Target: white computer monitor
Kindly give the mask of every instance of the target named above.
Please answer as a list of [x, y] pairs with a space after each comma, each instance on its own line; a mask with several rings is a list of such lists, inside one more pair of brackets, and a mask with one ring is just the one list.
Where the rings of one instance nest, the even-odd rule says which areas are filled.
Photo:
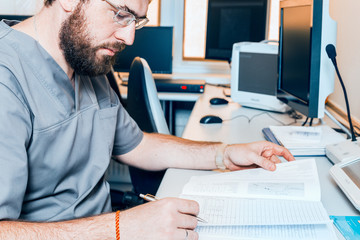
[[255, 42], [240, 42], [233, 45], [231, 69], [231, 96], [232, 100], [241, 104], [242, 106], [279, 112], [285, 112], [289, 110], [288, 106], [276, 98], [277, 87], [278, 51], [278, 45]]

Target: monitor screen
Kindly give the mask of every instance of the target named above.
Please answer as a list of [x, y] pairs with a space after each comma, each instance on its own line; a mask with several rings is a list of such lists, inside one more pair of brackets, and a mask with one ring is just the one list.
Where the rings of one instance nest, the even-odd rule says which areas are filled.
[[278, 88], [277, 97], [294, 109], [311, 118], [323, 118], [325, 109], [325, 101], [328, 95], [333, 92], [334, 82], [334, 69], [329, 58], [327, 56], [325, 49], [327, 44], [335, 44], [336, 38], [336, 23], [329, 17], [329, 0], [287, 0], [280, 2], [280, 26], [279, 49]]
[[266, 37], [267, 15], [268, 9], [268, 0], [209, 0], [208, 7], [206, 42], [205, 57], [207, 59], [226, 60], [231, 61], [232, 48], [234, 43], [246, 41], [257, 42], [264, 40]]
[[277, 72], [277, 54], [259, 53], [245, 53], [247, 52], [239, 53], [239, 58], [240, 66], [238, 78], [238, 91], [242, 91], [268, 95], [272, 96], [276, 96]]
[[282, 58], [282, 80], [280, 83], [280, 88], [296, 97], [305, 103], [308, 103], [309, 99], [310, 71], [311, 37], [311, 6], [300, 6], [298, 7], [287, 8], [283, 9], [283, 13]]
[[350, 164], [346, 165], [342, 167], [343, 170], [350, 179], [356, 184], [359, 189], [360, 187], [360, 161], [358, 160], [354, 162], [353, 162]]
[[138, 56], [145, 59], [148, 63], [153, 73], [163, 73], [172, 74], [172, 57], [173, 35], [173, 27], [167, 27], [159, 26], [157, 27], [144, 27], [136, 31], [135, 38], [133, 45], [127, 46], [124, 50], [117, 54], [116, 59], [114, 66], [114, 70], [118, 72], [129, 72], [131, 64], [134, 58]]

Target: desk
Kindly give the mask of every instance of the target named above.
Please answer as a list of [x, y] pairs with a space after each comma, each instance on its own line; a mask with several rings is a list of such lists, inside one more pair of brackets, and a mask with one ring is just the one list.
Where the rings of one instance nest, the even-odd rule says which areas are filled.
[[[199, 98], [194, 107], [187, 125], [184, 130], [182, 137], [193, 140], [198, 140], [202, 141], [206, 140], [211, 141], [219, 141], [230, 144], [235, 143], [243, 143], [255, 141], [264, 140], [261, 130], [270, 125], [281, 125], [281, 123], [288, 124], [294, 122], [294, 119], [290, 119], [288, 115], [284, 114], [258, 110], [249, 108], [241, 107], [241, 105], [232, 101], [230, 98], [226, 98], [230, 101], [226, 106], [222, 105], [210, 106], [209, 100], [214, 97], [218, 97], [225, 98], [224, 92], [224, 88], [210, 85], [206, 85], [204, 94]], [[200, 119], [206, 115], [215, 115], [220, 117], [225, 121], [221, 124], [217, 124], [203, 125], [199, 124]]]
[[[197, 101], [183, 134], [184, 138], [195, 140], [210, 141], [221, 141], [227, 143], [242, 143], [254, 141], [264, 140], [261, 129], [270, 125], [281, 125], [280, 121], [284, 123], [289, 123], [295, 121], [285, 114], [269, 113], [256, 109], [242, 108], [238, 103], [231, 103], [225, 106], [209, 106], [209, 99], [213, 97], [224, 97], [222, 88], [211, 86], [206, 86], [204, 94]], [[329, 170], [332, 165], [326, 157], [316, 157], [317, 165], [321, 188], [322, 202], [329, 215], [359, 215], [359, 213], [338, 187], [329, 174]], [[182, 188], [191, 176], [199, 175], [214, 174], [212, 171], [186, 170], [180, 169], [168, 169], [160, 186], [157, 193], [157, 197], [177, 197], [181, 193]], [[250, 121], [244, 117], [238, 117], [233, 120], [224, 122], [222, 124], [208, 125], [203, 125], [199, 124], [200, 117], [210, 114], [219, 116], [224, 119], [230, 119], [236, 116], [244, 115], [250, 118]], [[339, 240], [344, 238], [338, 234]], [[301, 158], [296, 159], [301, 160]]]

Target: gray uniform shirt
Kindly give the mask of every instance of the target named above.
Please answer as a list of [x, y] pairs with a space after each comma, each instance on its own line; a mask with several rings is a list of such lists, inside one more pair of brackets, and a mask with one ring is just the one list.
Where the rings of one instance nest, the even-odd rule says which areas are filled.
[[141, 142], [143, 134], [121, 105], [118, 98], [112, 90], [105, 76], [95, 77], [75, 76], [75, 90], [71, 84], [69, 78], [51, 56], [30, 36], [12, 29], [4, 22], [0, 22], [0, 219], [21, 219], [33, 221], [56, 221], [77, 218], [111, 211], [108, 183], [103, 178], [109, 164], [111, 154], [119, 155], [129, 152]]

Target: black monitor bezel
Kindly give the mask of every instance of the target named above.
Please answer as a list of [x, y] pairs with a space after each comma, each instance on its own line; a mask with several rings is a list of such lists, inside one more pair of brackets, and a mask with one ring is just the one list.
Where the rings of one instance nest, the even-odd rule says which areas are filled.
[[[278, 83], [277, 98], [291, 107], [310, 118], [319, 118], [318, 108], [319, 110], [319, 104], [326, 104], [324, 103], [319, 103], [320, 87], [320, 75], [321, 53], [322, 29], [323, 0], [309, 1], [305, 1], [293, 0], [291, 1], [286, 1], [287, 3], [282, 6], [280, 4], [280, 26], [279, 37], [278, 70]], [[310, 4], [312, 8], [312, 18], [311, 41], [311, 51], [309, 81], [309, 97], [307, 102], [281, 88], [282, 80], [282, 58], [283, 54], [282, 50], [283, 38], [283, 9], [285, 8], [301, 6], [309, 6]]]

